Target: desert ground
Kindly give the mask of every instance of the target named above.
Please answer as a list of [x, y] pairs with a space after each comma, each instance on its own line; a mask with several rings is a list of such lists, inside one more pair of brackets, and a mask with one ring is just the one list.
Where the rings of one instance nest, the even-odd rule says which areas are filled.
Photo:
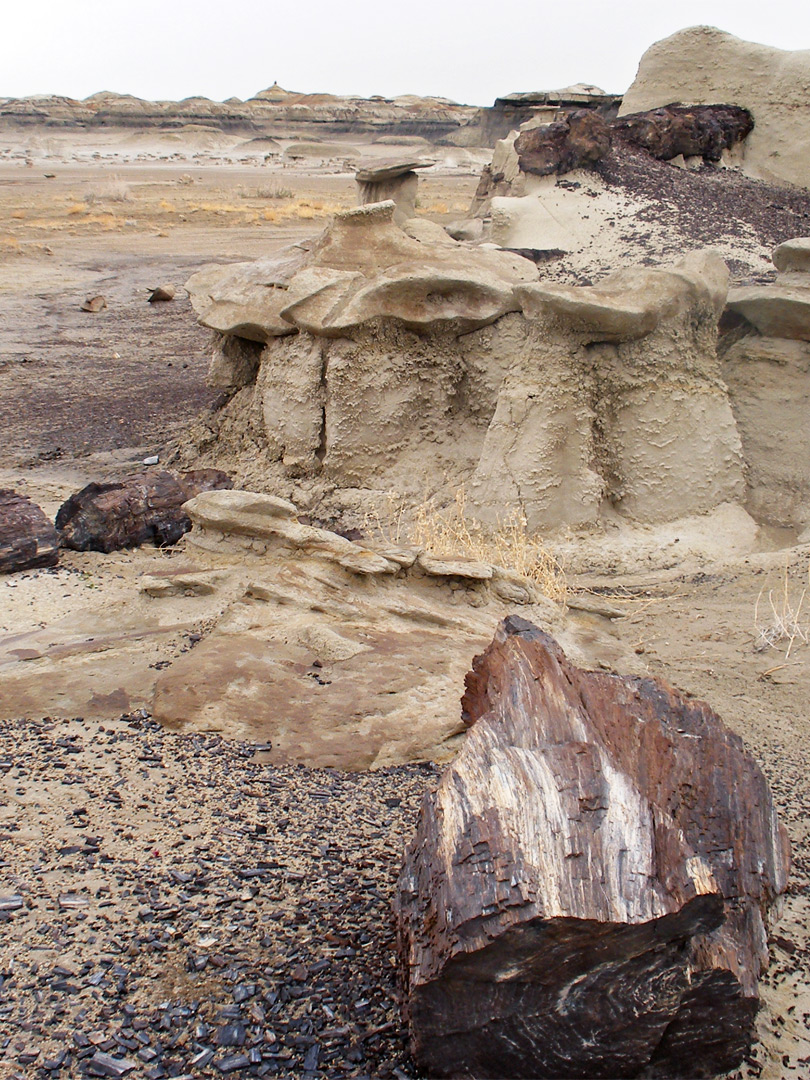
[[[165, 732], [149, 719], [144, 701], [106, 699], [103, 684], [91, 716], [59, 710], [58, 687], [34, 678], [0, 716], [0, 896], [24, 895], [24, 909], [0, 911], [0, 1077], [107, 1075], [104, 1054], [126, 1055], [132, 1077], [245, 1075], [416, 1076], [398, 1014], [390, 909], [402, 847], [436, 766], [412, 764], [366, 775], [266, 765], [260, 746]], [[29, 495], [49, 513], [86, 482], [124, 475], [149, 455], [167, 456], [188, 422], [215, 403], [206, 384], [210, 333], [196, 325], [182, 282], [203, 265], [257, 258], [317, 231], [332, 211], [355, 204], [354, 168], [317, 161], [266, 161], [260, 150], [241, 159], [220, 149], [89, 143], [70, 155], [63, 145], [17, 148], [0, 159], [0, 485]], [[810, 1076], [810, 873], [807, 808], [810, 804], [810, 586], [808, 545], [788, 530], [762, 530], [758, 552], [735, 555], [731, 533], [696, 555], [688, 537], [641, 529], [637, 548], [617, 548], [611, 573], [603, 548], [590, 571], [581, 551], [567, 576], [574, 617], [614, 636], [643, 669], [710, 703], [764, 767], [792, 842], [793, 871], [780, 922], [774, 931], [758, 1043], [737, 1077]], [[0, 580], [0, 626], [6, 662], [12, 645], [73, 615], [88, 634], [137, 579], [186, 556], [144, 548], [110, 555], [64, 552], [58, 569], [22, 572]], [[464, 215], [477, 185], [481, 162], [466, 151], [425, 174], [420, 181], [419, 214], [441, 224]], [[133, 686], [195, 644], [180, 630], [137, 641], [130, 662]], [[147, 304], [148, 289], [167, 282], [178, 288], [172, 303]], [[96, 313], [82, 312], [82, 302], [100, 294], [108, 306]], [[347, 141], [346, 162], [359, 156]]]

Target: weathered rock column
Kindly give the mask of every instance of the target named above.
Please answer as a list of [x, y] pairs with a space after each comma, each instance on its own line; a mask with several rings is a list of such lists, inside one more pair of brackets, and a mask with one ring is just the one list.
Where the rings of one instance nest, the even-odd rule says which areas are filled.
[[753, 1036], [758, 977], [767, 960], [766, 925], [769, 907], [786, 886], [789, 861], [786, 833], [778, 824], [765, 777], [740, 742], [704, 703], [690, 701], [659, 681], [588, 672], [571, 665], [553, 639], [520, 618], [509, 617], [468, 676], [463, 708], [470, 730], [463, 750], [426, 801], [400, 877], [397, 916], [413, 1055], [429, 1075], [461, 1077], [561, 1077], [710, 1076], [739, 1064]]
[[382, 161], [368, 167], [359, 169], [356, 173], [360, 206], [391, 200], [397, 205], [393, 219], [399, 223], [415, 216], [418, 181], [416, 170], [429, 167], [435, 163], [432, 159], [418, 159], [408, 158]]

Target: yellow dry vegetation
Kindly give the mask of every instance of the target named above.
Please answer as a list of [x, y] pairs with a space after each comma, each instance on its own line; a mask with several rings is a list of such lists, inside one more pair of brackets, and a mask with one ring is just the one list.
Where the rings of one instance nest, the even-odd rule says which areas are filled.
[[448, 558], [464, 557], [511, 570], [532, 581], [544, 595], [558, 603], [565, 604], [568, 588], [564, 567], [540, 537], [530, 534], [524, 513], [517, 508], [494, 526], [485, 526], [468, 514], [466, 490], [462, 487], [456, 491], [453, 503], [445, 507], [438, 507], [434, 499], [428, 498], [413, 509], [409, 509], [403, 499], [395, 492], [388, 493], [385, 505], [366, 515], [363, 526], [377, 532], [386, 542], [395, 544], [404, 543], [429, 551], [434, 556]]

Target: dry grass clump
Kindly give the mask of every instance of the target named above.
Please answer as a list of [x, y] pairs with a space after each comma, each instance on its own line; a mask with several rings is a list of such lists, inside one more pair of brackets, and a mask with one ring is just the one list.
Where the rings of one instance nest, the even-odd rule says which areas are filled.
[[130, 201], [132, 197], [129, 184], [115, 175], [110, 181], [96, 186], [84, 196], [87, 205], [93, 205], [97, 203], [114, 202], [118, 203]]
[[768, 589], [767, 604], [762, 604], [766, 586], [760, 590], [755, 606], [754, 625], [756, 636], [754, 650], [760, 653], [770, 648], [781, 650], [785, 648], [784, 658], [788, 660], [795, 644], [807, 644], [810, 640], [810, 623], [802, 619], [804, 604], [810, 582], [810, 565], [808, 565], [808, 583], [799, 590], [790, 584], [787, 566], [785, 567], [782, 582], [778, 590]]
[[282, 186], [272, 186], [266, 185], [257, 187], [254, 193], [246, 192], [240, 193], [242, 198], [252, 198], [264, 200], [268, 199], [273, 200], [285, 200], [295, 198], [295, 193], [291, 188]]
[[412, 514], [407, 514], [404, 502], [394, 493], [389, 493], [385, 510], [366, 516], [365, 527], [374, 527], [387, 542], [396, 544], [406, 542], [412, 546], [424, 549], [438, 557], [463, 557], [511, 570], [532, 581], [543, 595], [561, 604], [566, 603], [567, 583], [564, 568], [540, 538], [529, 534], [526, 517], [520, 509], [513, 509], [506, 519], [499, 519], [496, 526], [487, 528], [468, 514], [466, 493], [463, 487], [456, 492], [453, 504], [443, 509], [438, 508], [433, 499], [425, 499]]

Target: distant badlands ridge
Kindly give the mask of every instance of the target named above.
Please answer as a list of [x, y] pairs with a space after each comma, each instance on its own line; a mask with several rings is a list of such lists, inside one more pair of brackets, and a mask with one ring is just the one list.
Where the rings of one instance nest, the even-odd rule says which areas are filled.
[[445, 141], [458, 145], [489, 145], [541, 109], [563, 107], [595, 107], [614, 114], [622, 100], [592, 86], [580, 85], [556, 91], [509, 95], [498, 99], [490, 109], [464, 105], [442, 98], [407, 95], [391, 98], [377, 96], [366, 98], [289, 92], [275, 84], [246, 101], [234, 97], [220, 103], [203, 97], [190, 97], [178, 102], [148, 100], [106, 91], [94, 94], [81, 101], [59, 95], [39, 95], [20, 98], [0, 98], [0, 128], [48, 127], [54, 129], [138, 128], [178, 129], [199, 124], [225, 131], [271, 135], [292, 127], [301, 132], [322, 132], [330, 135], [366, 133], [380, 135], [418, 136], [435, 142]]

